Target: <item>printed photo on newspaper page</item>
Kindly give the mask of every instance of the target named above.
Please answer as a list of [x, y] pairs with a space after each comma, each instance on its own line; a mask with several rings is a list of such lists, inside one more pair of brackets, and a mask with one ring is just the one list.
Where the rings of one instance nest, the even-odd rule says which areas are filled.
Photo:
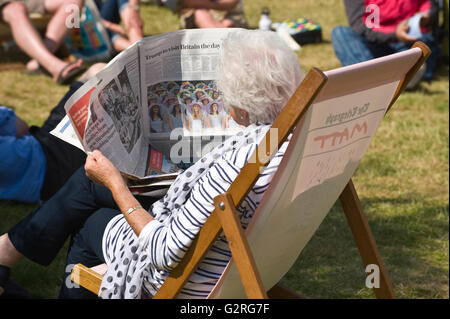
[[146, 137], [143, 133], [142, 122], [142, 110], [140, 106], [140, 97], [138, 51], [138, 46], [134, 45], [124, 52], [119, 59], [97, 74], [96, 82], [90, 81], [78, 90], [73, 98], [66, 105], [66, 110], [86, 151], [99, 150], [114, 163], [117, 168], [126, 173], [141, 176], [145, 175], [145, 168], [144, 151], [147, 147]]
[[[150, 145], [160, 151], [174, 162], [192, 163], [201, 157], [203, 150], [210, 149], [211, 145], [204, 147], [209, 144], [221, 144], [224, 138], [235, 134], [243, 128], [235, 122], [229, 113], [229, 107], [223, 103], [222, 95], [215, 84], [217, 65], [223, 40], [232, 29], [203, 29], [201, 30], [183, 30], [167, 34], [163, 37], [159, 36], [142, 40], [140, 48], [141, 70], [141, 96], [146, 99], [144, 104], [148, 113], [148, 133]], [[190, 150], [190, 154], [179, 154], [186, 149]]]

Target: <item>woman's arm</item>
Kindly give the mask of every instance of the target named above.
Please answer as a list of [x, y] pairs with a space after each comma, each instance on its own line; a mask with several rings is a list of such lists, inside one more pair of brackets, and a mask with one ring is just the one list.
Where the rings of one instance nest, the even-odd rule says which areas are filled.
[[152, 127], [152, 119], [150, 119], [149, 123], [150, 121], [150, 133], [156, 133], [156, 132]]
[[172, 119], [170, 115], [168, 118], [168, 122], [169, 128], [171, 131], [174, 129]]
[[188, 130], [191, 131], [192, 131], [192, 117], [189, 117], [187, 121], [188, 121]]
[[[144, 208], [143, 210], [136, 198], [132, 195], [120, 173], [117, 169], [100, 151], [94, 150], [92, 154], [88, 154], [85, 165], [86, 176], [93, 181], [108, 188], [111, 192], [116, 203], [137, 236], [138, 236], [146, 225], [154, 219]], [[128, 214], [126, 213], [133, 207], [141, 207]]]
[[221, 121], [222, 129], [226, 129], [226, 124], [227, 126], [226, 122], [226, 118], [225, 116], [221, 116]]

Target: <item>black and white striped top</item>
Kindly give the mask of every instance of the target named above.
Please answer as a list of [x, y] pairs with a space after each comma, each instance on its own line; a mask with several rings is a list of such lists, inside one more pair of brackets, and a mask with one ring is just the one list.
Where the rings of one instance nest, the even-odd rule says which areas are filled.
[[[103, 236], [103, 246], [104, 256], [108, 266], [108, 271], [103, 280], [100, 295], [104, 298], [140, 298], [153, 296], [162, 285], [167, 276], [179, 263], [214, 208], [213, 198], [227, 190], [254, 151], [258, 143], [270, 127], [252, 125], [236, 136], [234, 142], [231, 138], [208, 154], [178, 177], [164, 198], [153, 205], [150, 213], [156, 218], [144, 227], [138, 239], [122, 215], [118, 215], [108, 225]], [[209, 250], [203, 260], [180, 293], [177, 298], [206, 298], [221, 275], [231, 256], [226, 240], [222, 233]], [[246, 227], [262, 198], [284, 154], [287, 144], [285, 143], [270, 162], [266, 169], [261, 173], [255, 185], [238, 208], [242, 225]]]

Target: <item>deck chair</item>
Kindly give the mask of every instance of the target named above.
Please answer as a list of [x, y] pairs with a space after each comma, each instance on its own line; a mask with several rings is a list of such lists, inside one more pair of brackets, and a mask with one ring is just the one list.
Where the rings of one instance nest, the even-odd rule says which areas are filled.
[[[182, 261], [172, 272], [154, 298], [175, 298], [211, 245], [223, 229], [233, 256], [222, 276], [210, 294], [208, 298], [299, 298], [298, 294], [277, 284], [292, 266], [335, 202], [339, 197], [364, 264], [377, 264], [380, 272], [380, 286], [374, 289], [377, 298], [394, 298], [393, 289], [377, 248], [351, 178], [381, 120], [430, 53], [430, 49], [418, 41], [410, 50], [386, 57], [323, 73], [315, 68], [310, 71], [271, 127], [277, 129], [278, 147], [290, 136], [290, 142], [282, 161], [272, 181], [245, 232], [241, 226], [236, 208], [257, 180], [261, 168], [268, 163], [267, 156], [257, 156], [260, 147], [270, 156], [276, 151], [263, 146], [270, 145], [271, 129], [255, 152], [255, 161], [247, 163], [227, 192], [214, 198], [215, 208]], [[72, 280], [94, 293], [98, 293], [105, 265], [91, 269], [79, 264], [72, 270]]]

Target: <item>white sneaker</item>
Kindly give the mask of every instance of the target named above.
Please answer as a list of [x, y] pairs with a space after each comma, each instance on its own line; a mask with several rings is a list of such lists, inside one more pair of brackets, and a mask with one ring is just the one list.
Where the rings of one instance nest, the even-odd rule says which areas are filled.
[[412, 90], [416, 89], [418, 85], [424, 76], [426, 72], [426, 66], [427, 65], [423, 64], [416, 73], [413, 77], [408, 84], [406, 88], [408, 90]]

